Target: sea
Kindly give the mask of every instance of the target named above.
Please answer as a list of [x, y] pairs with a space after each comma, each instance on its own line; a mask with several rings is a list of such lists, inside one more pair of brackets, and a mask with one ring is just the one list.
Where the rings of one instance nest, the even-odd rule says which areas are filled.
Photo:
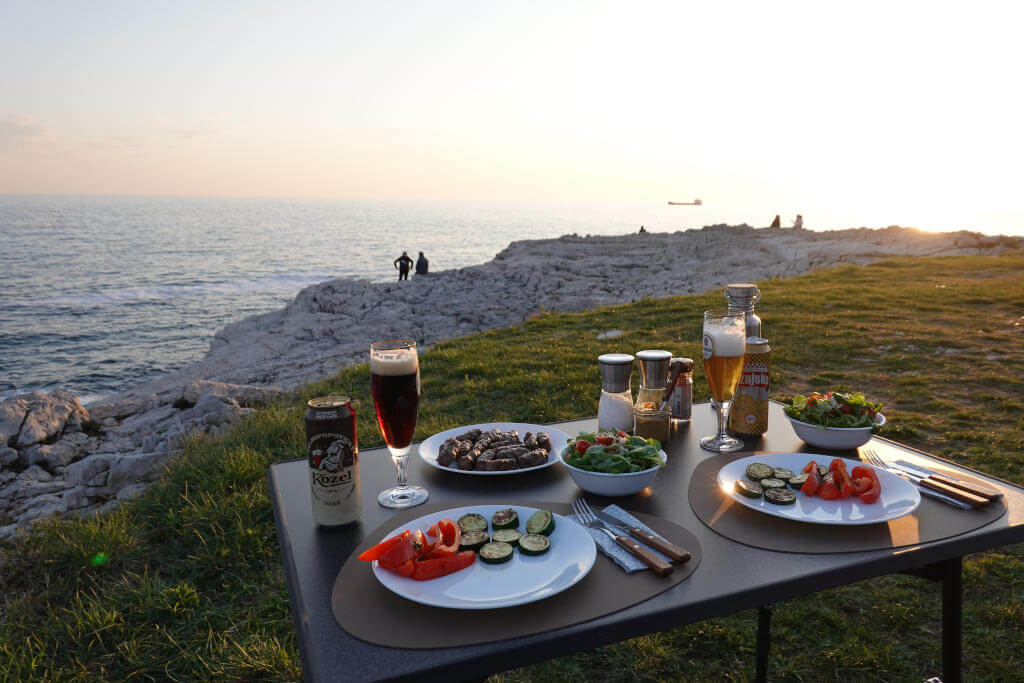
[[641, 225], [651, 232], [668, 232], [717, 223], [767, 225], [772, 216], [763, 213], [721, 212], [702, 206], [670, 206], [663, 202], [595, 203], [270, 199], [143, 197], [78, 195], [0, 195], [0, 398], [31, 391], [67, 389], [89, 404], [202, 358], [214, 333], [230, 322], [285, 306], [305, 286], [335, 278], [359, 278], [382, 282], [398, 278], [392, 262], [405, 250], [415, 259], [422, 250], [434, 271], [484, 263], [513, 241], [572, 235], [602, 235], [636, 233]]

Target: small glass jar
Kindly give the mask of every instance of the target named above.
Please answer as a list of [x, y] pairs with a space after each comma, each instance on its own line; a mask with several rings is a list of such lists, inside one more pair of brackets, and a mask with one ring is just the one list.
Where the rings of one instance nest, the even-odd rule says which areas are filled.
[[634, 409], [634, 435], [643, 438], [654, 438], [664, 445], [671, 437], [671, 411], [668, 407], [663, 410], [638, 405]]
[[692, 416], [693, 369], [694, 363], [691, 358], [672, 358], [673, 364], [677, 361], [682, 362], [682, 369], [677, 379], [675, 388], [669, 399], [673, 419], [682, 422], [689, 422]]

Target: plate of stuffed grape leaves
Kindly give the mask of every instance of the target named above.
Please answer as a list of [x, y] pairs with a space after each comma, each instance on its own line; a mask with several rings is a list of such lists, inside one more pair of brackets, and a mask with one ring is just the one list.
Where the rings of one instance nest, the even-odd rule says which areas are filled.
[[479, 424], [455, 428], [438, 433], [423, 441], [419, 447], [419, 455], [429, 466], [462, 474], [489, 476], [511, 475], [549, 467], [559, 459], [558, 455], [566, 446], [570, 439], [568, 434], [546, 426], [524, 423], [499, 422]]

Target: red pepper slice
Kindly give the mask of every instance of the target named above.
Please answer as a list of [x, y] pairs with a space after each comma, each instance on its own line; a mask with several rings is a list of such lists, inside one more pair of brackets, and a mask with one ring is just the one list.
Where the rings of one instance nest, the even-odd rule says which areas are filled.
[[880, 495], [880, 480], [874, 479], [870, 488], [866, 491], [859, 494], [861, 501], [865, 503], [870, 504], [877, 502]]
[[818, 468], [816, 461], [812, 460], [803, 468], [802, 473], [819, 473]]
[[458, 551], [461, 539], [461, 530], [455, 522], [449, 519], [442, 519], [437, 524], [440, 535], [433, 550], [427, 557], [431, 559], [446, 557], [453, 555]]
[[402, 532], [400, 541], [389, 549], [379, 558], [378, 563], [381, 568], [388, 569], [393, 569], [415, 558], [417, 552], [413, 545], [410, 530]]
[[433, 549], [435, 544], [429, 541], [426, 536], [421, 530], [418, 529], [411, 533], [411, 540], [416, 554], [413, 559], [419, 559], [424, 557], [430, 553]]
[[362, 553], [357, 559], [367, 561], [372, 561], [380, 559], [385, 553], [402, 540], [403, 535], [409, 532], [405, 532], [385, 540]]
[[412, 573], [412, 578], [420, 581], [433, 579], [465, 569], [474, 563], [477, 555], [471, 550], [466, 550], [453, 555], [440, 558], [423, 560], [413, 563], [415, 567]]
[[392, 571], [402, 576], [406, 577], [410, 576], [414, 573], [417, 562], [411, 560], [391, 570]]

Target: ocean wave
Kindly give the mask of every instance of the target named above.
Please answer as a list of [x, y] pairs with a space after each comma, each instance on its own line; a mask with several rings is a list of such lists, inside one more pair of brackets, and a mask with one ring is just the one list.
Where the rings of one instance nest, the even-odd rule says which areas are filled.
[[219, 294], [223, 295], [279, 292], [296, 292], [304, 287], [337, 277], [337, 274], [305, 271], [293, 271], [254, 278], [194, 283], [177, 283], [137, 287], [122, 287], [90, 292], [70, 293], [37, 299], [8, 302], [13, 307], [62, 306], [70, 307], [87, 306], [100, 306], [154, 302], [172, 299]]

